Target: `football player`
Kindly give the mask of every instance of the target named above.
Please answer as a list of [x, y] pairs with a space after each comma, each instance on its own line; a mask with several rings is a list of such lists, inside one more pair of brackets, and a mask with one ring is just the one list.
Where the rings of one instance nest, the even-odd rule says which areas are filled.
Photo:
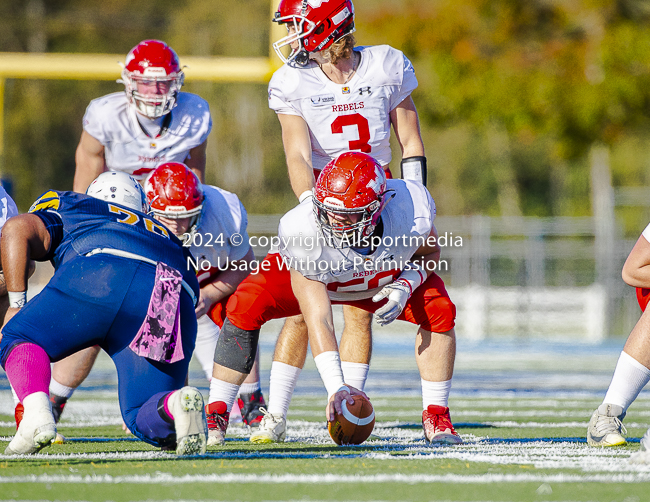
[[99, 174], [107, 170], [125, 172], [142, 182], [151, 171], [164, 162], [183, 162], [191, 168], [203, 182], [204, 177], [207, 141], [212, 125], [208, 102], [197, 95], [180, 91], [184, 81], [184, 74], [177, 55], [166, 43], [156, 40], [144, 40], [137, 45], [127, 54], [121, 81], [126, 91], [113, 93], [91, 101], [83, 118], [83, 131], [76, 152], [76, 169], [73, 190], [82, 193]]
[[[225, 300], [248, 274], [254, 257], [247, 233], [247, 212], [236, 195], [220, 188], [202, 184], [194, 173], [183, 163], [170, 162], [157, 167], [145, 181], [144, 189], [155, 218], [160, 221], [178, 237], [182, 239], [195, 258], [193, 265], [196, 269], [201, 291], [196, 313], [198, 320], [198, 330], [195, 354], [205, 373], [209, 382], [212, 378], [213, 358], [219, 333], [219, 329], [206, 314], [213, 309], [220, 309]], [[262, 419], [260, 408], [265, 405], [259, 382], [258, 362], [242, 387], [238, 402], [244, 423], [250, 427], [256, 427]], [[209, 407], [207, 411], [209, 423], [213, 414]]]
[[[355, 47], [354, 7], [351, 0], [282, 0], [273, 20], [287, 27], [287, 36], [273, 44], [277, 54], [285, 63], [273, 76], [269, 85], [269, 106], [276, 112], [282, 127], [282, 134], [291, 185], [300, 202], [311, 195], [315, 180], [323, 167], [339, 154], [348, 151], [360, 151], [371, 155], [382, 165], [388, 178], [392, 178], [389, 166], [392, 156], [389, 142], [392, 125], [402, 154], [402, 178], [416, 180], [426, 184], [426, 161], [417, 112], [410, 93], [418, 86], [413, 67], [404, 53], [387, 46]], [[287, 319], [276, 345], [271, 374], [268, 412], [282, 420], [286, 415], [292, 394], [307, 352], [307, 336], [305, 322], [300, 317]], [[341, 339], [341, 358], [346, 381], [360, 389], [364, 388], [371, 356], [371, 314], [350, 306], [343, 306], [345, 326]], [[251, 442], [266, 442], [275, 440], [273, 433], [276, 423], [270, 417], [251, 438]]]
[[[171, 161], [184, 162], [203, 182], [206, 160], [207, 138], [211, 130], [212, 124], [208, 103], [197, 95], [180, 91], [184, 81], [184, 74], [177, 55], [166, 43], [156, 40], [145, 40], [136, 45], [127, 55], [121, 80], [125, 87], [125, 92], [118, 92], [93, 100], [88, 107], [83, 120], [83, 131], [76, 153], [76, 169], [73, 190], [83, 194], [93, 179], [105, 170], [126, 172], [143, 183], [147, 175], [159, 165]], [[52, 372], [53, 378], [50, 390], [55, 417], [58, 421], [67, 401], [89, 373], [99, 352], [99, 347], [92, 347], [54, 364]], [[252, 410], [257, 420], [259, 399], [248, 400], [244, 394], [241, 407]]]
[[[10, 302], [0, 344], [0, 362], [24, 407], [24, 416], [14, 437], [6, 449], [5, 454], [31, 454], [48, 445], [56, 437], [56, 427], [49, 400], [50, 363], [89, 346], [100, 345], [114, 361], [119, 376], [119, 399], [123, 419], [133, 434], [147, 443], [164, 448], [175, 448], [180, 455], [205, 453], [207, 439], [207, 427], [201, 394], [196, 388], [183, 387], [196, 335], [194, 308], [199, 296], [199, 287], [195, 273], [186, 270], [190, 253], [164, 226], [147, 216], [148, 206], [143, 190], [137, 181], [125, 173], [112, 172], [100, 175], [88, 188], [88, 195], [69, 192], [49, 191], [33, 204], [28, 214], [13, 217], [3, 228], [1, 244], [2, 261]], [[26, 274], [30, 259], [41, 261], [50, 260], [55, 268], [54, 276], [39, 295], [25, 305], [27, 287]]]
[[[399, 319], [418, 325], [415, 354], [421, 377], [423, 400], [422, 418], [425, 437], [430, 443], [458, 443], [463, 442], [452, 426], [447, 401], [455, 359], [455, 307], [449, 298], [442, 281], [434, 272], [440, 254], [434, 222], [436, 205], [426, 189], [419, 181], [387, 180], [382, 166], [366, 153], [346, 152], [325, 166], [317, 181], [314, 197], [309, 197], [281, 218], [278, 237], [289, 245], [280, 248], [280, 254], [268, 254], [258, 274], [252, 274], [242, 282], [227, 303], [226, 317], [216, 349], [214, 378], [221, 380], [221, 394], [215, 407], [226, 411], [233, 403], [239, 386], [252, 364], [261, 326], [271, 319], [303, 314], [308, 328], [309, 340], [316, 364], [328, 393], [327, 419], [332, 421], [335, 412], [340, 412], [342, 400], [352, 403], [351, 395], [363, 393], [348, 383], [342, 371], [332, 320], [332, 304], [352, 305], [374, 314], [380, 325]], [[274, 440], [281, 441], [285, 439], [285, 421], [275, 420]], [[225, 435], [228, 418], [223, 415], [222, 430], [209, 433]]]
[[[622, 423], [627, 410], [650, 379], [650, 312], [647, 308], [650, 297], [650, 224], [642, 233], [629, 255], [622, 270], [622, 278], [628, 284], [636, 288], [638, 302], [642, 310], [642, 315], [630, 334], [619, 357], [612, 379], [602, 404], [593, 413], [587, 430], [587, 440], [589, 445], [605, 447], [625, 445], [627, 441], [623, 435], [626, 431]], [[643, 438], [646, 450], [650, 449], [650, 432]]]

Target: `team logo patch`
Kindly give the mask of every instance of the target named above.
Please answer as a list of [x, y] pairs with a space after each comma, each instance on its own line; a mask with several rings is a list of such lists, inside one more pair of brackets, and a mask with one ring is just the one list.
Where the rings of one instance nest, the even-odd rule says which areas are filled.
[[55, 191], [49, 191], [44, 194], [36, 201], [33, 203], [28, 212], [31, 213], [42, 210], [49, 209], [53, 209], [58, 210], [60, 203], [60, 197]]
[[331, 104], [335, 102], [335, 98], [333, 94], [327, 94], [323, 95], [315, 96], [310, 97], [312, 107], [316, 107], [325, 106]]
[[345, 86], [345, 87], [342, 88], [342, 93], [345, 94], [350, 94], [350, 87]]
[[157, 144], [152, 142], [150, 144], [150, 148], [154, 149], [155, 147], [156, 149]]

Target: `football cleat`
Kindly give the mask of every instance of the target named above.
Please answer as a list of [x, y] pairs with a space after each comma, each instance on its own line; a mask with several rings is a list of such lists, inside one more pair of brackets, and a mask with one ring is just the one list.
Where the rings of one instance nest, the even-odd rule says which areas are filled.
[[61, 415], [67, 402], [68, 398], [60, 396], [53, 394], [50, 395], [50, 400], [52, 408], [52, 412], [56, 423], [59, 423]]
[[427, 409], [422, 412], [422, 422], [426, 441], [432, 444], [458, 444], [462, 443], [462, 439], [455, 430], [450, 419], [449, 408], [436, 405], [429, 405]]
[[176, 453], [179, 455], [190, 455], [205, 454], [207, 443], [207, 425], [204, 410], [204, 404], [202, 395], [196, 388], [187, 386], [175, 392], [169, 397], [168, 404], [169, 409], [174, 418], [174, 422], [176, 434]]
[[240, 394], [237, 400], [241, 412], [243, 423], [252, 428], [257, 428], [262, 420], [264, 414], [260, 411], [262, 407], [266, 405], [261, 389], [249, 394]]
[[588, 426], [587, 437], [587, 441], [590, 446], [597, 446], [604, 447], [625, 445], [627, 443], [625, 437], [621, 434], [628, 433], [622, 423], [626, 414], [620, 406], [611, 404], [603, 403], [593, 413]]
[[5, 454], [9, 455], [30, 454], [35, 453], [47, 446], [56, 438], [56, 427], [48, 396], [45, 392], [36, 392], [29, 395], [23, 399], [24, 415], [17, 430], [16, 434], [5, 450]]
[[250, 441], [254, 443], [273, 443], [284, 442], [286, 437], [286, 419], [281, 415], [274, 415], [270, 413], [263, 407], [260, 410], [262, 417], [257, 430], [250, 436]]
[[18, 403], [15, 408], [15, 414], [16, 430], [18, 430], [21, 421], [22, 421], [24, 413], [24, 408], [22, 404], [23, 403]]
[[206, 412], [208, 428], [208, 446], [220, 446], [225, 444], [225, 437], [229, 421], [229, 414], [226, 403], [222, 401], [215, 401], [217, 402], [209, 403], [206, 407]]

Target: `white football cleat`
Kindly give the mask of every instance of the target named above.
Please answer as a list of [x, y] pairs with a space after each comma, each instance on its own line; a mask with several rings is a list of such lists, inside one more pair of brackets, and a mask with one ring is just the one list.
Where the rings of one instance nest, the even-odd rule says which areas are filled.
[[208, 432], [204, 409], [203, 397], [199, 391], [193, 387], [186, 386], [175, 392], [171, 395], [168, 401], [169, 409], [174, 418], [177, 445], [176, 452], [179, 455], [189, 455], [204, 454], [206, 451]]
[[24, 413], [16, 434], [5, 450], [5, 454], [9, 455], [30, 454], [35, 453], [47, 446], [56, 438], [56, 426], [52, 412], [48, 394], [41, 392], [36, 392], [29, 395], [23, 399]]
[[260, 410], [264, 416], [260, 422], [258, 430], [251, 434], [250, 441], [254, 443], [273, 443], [284, 442], [286, 437], [286, 420], [284, 416], [280, 415], [274, 415], [268, 412], [265, 408], [261, 407]]
[[625, 413], [620, 406], [612, 404], [603, 403], [593, 413], [588, 426], [587, 437], [587, 441], [590, 446], [608, 447], [625, 445], [627, 443], [625, 437], [621, 434], [628, 433], [622, 423]]

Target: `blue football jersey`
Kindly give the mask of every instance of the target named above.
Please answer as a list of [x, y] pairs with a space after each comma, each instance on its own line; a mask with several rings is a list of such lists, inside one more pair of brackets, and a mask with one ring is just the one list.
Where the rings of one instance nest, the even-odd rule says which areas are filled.
[[160, 223], [143, 213], [123, 206], [74, 192], [47, 191], [31, 207], [29, 212], [39, 216], [44, 223], [51, 237], [50, 251], [41, 261], [51, 260], [55, 269], [70, 260], [99, 248], [107, 248], [129, 252], [157, 262], [162, 262], [179, 271], [198, 297], [199, 291], [194, 269], [188, 266], [188, 258], [192, 258], [188, 248], [183, 247], [181, 241]]

